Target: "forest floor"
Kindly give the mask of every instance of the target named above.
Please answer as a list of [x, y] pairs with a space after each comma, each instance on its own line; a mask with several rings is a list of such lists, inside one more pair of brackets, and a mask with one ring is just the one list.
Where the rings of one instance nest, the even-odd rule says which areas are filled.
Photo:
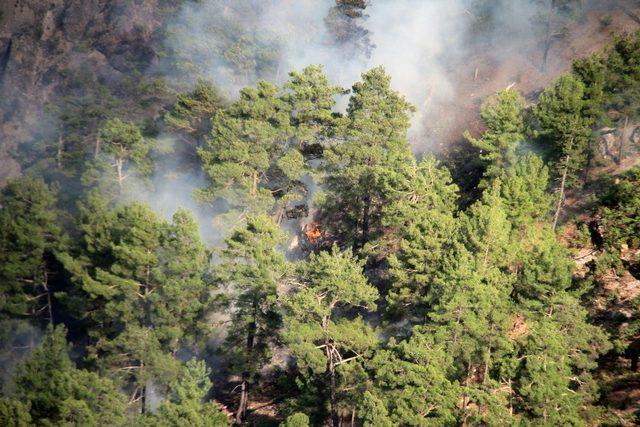
[[463, 138], [463, 132], [468, 129], [474, 136], [482, 131], [483, 126], [479, 116], [480, 105], [487, 97], [513, 84], [529, 101], [535, 100], [543, 88], [547, 86], [561, 75], [569, 71], [574, 60], [603, 50], [613, 39], [616, 35], [633, 32], [640, 28], [640, 3], [636, 0], [594, 0], [590, 2], [589, 12], [567, 26], [564, 37], [553, 42], [550, 49], [546, 69], [541, 71], [543, 48], [539, 38], [529, 37], [520, 42], [504, 48], [500, 46], [482, 46], [474, 50], [478, 53], [470, 57], [461, 58], [459, 63], [452, 64], [447, 72], [452, 76], [451, 80], [456, 83], [455, 96], [445, 102], [433, 107], [434, 111], [429, 112], [426, 138], [438, 146], [429, 148], [439, 151], [446, 150], [453, 144], [459, 143]]
[[[584, 224], [598, 227], [597, 201], [612, 181], [632, 168], [640, 165], [640, 145], [629, 141], [628, 154], [620, 163], [600, 158], [595, 166], [587, 172], [588, 179], [586, 185], [568, 193], [561, 237], [570, 246], [576, 266], [574, 276], [579, 279], [595, 273], [595, 262], [604, 252], [593, 239], [587, 244], [572, 246], [570, 242], [576, 242], [577, 224]], [[616, 271], [613, 267], [597, 274], [594, 288], [586, 297], [586, 304], [592, 321], [605, 329], [614, 341], [620, 330], [637, 309], [633, 305], [633, 300], [640, 295], [640, 272], [630, 270], [627, 265], [634, 265], [640, 257], [640, 251], [622, 250], [623, 269]], [[633, 372], [630, 368], [631, 361], [623, 357], [617, 348], [600, 359], [596, 377], [601, 389], [601, 402], [617, 417], [617, 421], [626, 426], [635, 425], [634, 416], [640, 412], [640, 372]], [[629, 126], [637, 129], [639, 124], [633, 124]]]

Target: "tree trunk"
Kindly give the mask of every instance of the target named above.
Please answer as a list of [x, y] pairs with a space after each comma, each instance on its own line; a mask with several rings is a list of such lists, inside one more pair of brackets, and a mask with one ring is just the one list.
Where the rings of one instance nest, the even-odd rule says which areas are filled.
[[124, 179], [122, 170], [123, 168], [123, 159], [116, 159], [116, 165], [118, 180], [119, 187], [122, 187], [122, 182]]
[[562, 208], [564, 201], [564, 196], [566, 181], [570, 159], [570, 155], [566, 155], [565, 164], [561, 180], [559, 195], [553, 222], [553, 229], [555, 232], [557, 225]]
[[[239, 405], [236, 414], [236, 423], [241, 424], [245, 417], [248, 403], [249, 385], [248, 379], [249, 373], [245, 370], [242, 374], [241, 393]], [[255, 320], [248, 325], [247, 333], [246, 350], [248, 357], [246, 359], [251, 360], [250, 354], [251, 355], [254, 343], [256, 330], [256, 322]], [[254, 300], [254, 309], [258, 306], [258, 302]], [[254, 310], [254, 320], [257, 316]]]
[[623, 159], [623, 153], [626, 137], [626, 131], [628, 124], [628, 117], [629, 116], [625, 115], [624, 122], [621, 132], [619, 144], [619, 150], [617, 158], [617, 164], [621, 166]]
[[363, 200], [364, 204], [363, 216], [362, 227], [362, 239], [360, 248], [363, 248], [366, 244], [368, 242], [370, 229], [370, 216], [371, 200], [371, 196], [368, 191], [365, 195]]
[[97, 158], [100, 153], [101, 142], [100, 137], [98, 134], [96, 137], [94, 149], [94, 158]]
[[144, 326], [148, 328], [153, 328], [152, 315], [152, 305], [148, 297], [151, 291], [150, 274], [151, 270], [151, 266], [150, 261], [152, 254], [152, 250], [147, 247], [147, 262], [145, 272], [145, 282], [143, 285], [143, 302], [142, 300], [144, 311]]
[[52, 301], [51, 292], [48, 285], [48, 274], [46, 270], [45, 269], [44, 275], [44, 279], [43, 286], [46, 292], [47, 298], [47, 306], [49, 318], [49, 322], [52, 326], [54, 322], [53, 317]]
[[146, 411], [147, 389], [146, 385], [144, 385], [141, 390], [141, 414], [145, 415]]
[[64, 139], [61, 131], [59, 134], [57, 150], [56, 158], [57, 164], [58, 169], [62, 169], [62, 159], [64, 151]]
[[355, 423], [356, 409], [354, 408], [353, 410], [352, 408], [351, 419], [350, 427], [354, 427]]
[[490, 344], [488, 351], [487, 358], [485, 362], [483, 377], [483, 384], [487, 384], [487, 379], [489, 372], [490, 362], [492, 349]]
[[591, 169], [593, 165], [593, 151], [594, 151], [591, 145], [590, 144], [587, 154], [587, 161], [584, 169], [583, 176], [583, 188], [587, 187], [589, 183], [589, 175], [591, 171]]
[[332, 427], [338, 427], [339, 423], [339, 419], [337, 399], [336, 386], [336, 380], [335, 365], [333, 356], [331, 353], [331, 347], [328, 341], [325, 350], [327, 355], [328, 361], [327, 369], [330, 381], [330, 394], [331, 416], [331, 423]]
[[241, 385], [241, 394], [240, 399], [239, 406], [237, 411], [235, 420], [237, 424], [241, 424], [245, 416], [247, 404], [248, 396], [248, 390], [247, 383], [244, 373], [243, 378]]
[[546, 32], [543, 56], [540, 71], [544, 72], [546, 69], [548, 58], [549, 51], [552, 43], [552, 24], [552, 20], [555, 7], [555, 0], [550, 0], [549, 5], [546, 24]]
[[252, 197], [255, 197], [257, 195], [258, 183], [259, 179], [258, 172], [254, 172], [253, 174], [252, 181], [252, 185], [250, 193]]
[[512, 381], [510, 377], [509, 380], [508, 384], [509, 390], [509, 410], [510, 416], [513, 416], [513, 396]]

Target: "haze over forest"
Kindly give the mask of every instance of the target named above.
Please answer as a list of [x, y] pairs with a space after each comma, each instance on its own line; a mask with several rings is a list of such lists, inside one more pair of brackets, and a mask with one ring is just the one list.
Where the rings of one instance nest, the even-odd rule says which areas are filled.
[[640, 422], [640, 1], [629, 0], [0, 0], [0, 426], [333, 426], [629, 426]]

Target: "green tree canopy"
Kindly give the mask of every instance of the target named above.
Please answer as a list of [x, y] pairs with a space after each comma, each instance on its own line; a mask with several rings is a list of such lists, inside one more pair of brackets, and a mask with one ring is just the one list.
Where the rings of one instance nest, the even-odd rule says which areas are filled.
[[66, 328], [49, 326], [40, 344], [34, 351], [30, 358], [21, 363], [16, 370], [14, 377], [16, 398], [29, 410], [30, 417], [40, 425], [79, 425], [88, 426], [111, 425], [124, 425], [126, 421], [125, 414], [125, 396], [119, 392], [112, 381], [91, 372], [76, 369], [68, 354], [69, 346], [65, 338]]
[[210, 371], [204, 362], [191, 359], [182, 369], [182, 373], [170, 386], [167, 398], [161, 403], [156, 412], [148, 414], [142, 417], [139, 423], [141, 426], [182, 427], [198, 426], [207, 427], [221, 427], [229, 424], [227, 417], [215, 402], [205, 400], [212, 384], [209, 378]]
[[528, 153], [518, 158], [514, 166], [502, 172], [500, 176], [500, 192], [508, 218], [514, 227], [518, 229], [529, 222], [545, 220], [551, 211], [552, 199], [548, 192], [549, 182], [549, 173], [548, 168], [540, 157], [533, 153]]
[[382, 178], [401, 173], [404, 168], [412, 164], [413, 158], [406, 139], [409, 126], [409, 114], [415, 109], [404, 97], [390, 88], [391, 78], [381, 66], [362, 74], [362, 80], [353, 86], [348, 108], [348, 122], [343, 132], [344, 141], [331, 145], [326, 152], [326, 168], [327, 174], [324, 182], [326, 190], [325, 200], [321, 204], [326, 207], [323, 213], [327, 218], [326, 222], [335, 235], [340, 237], [343, 242], [360, 249], [371, 240], [379, 237], [381, 230], [381, 210], [391, 196], [382, 189]]
[[25, 176], [8, 183], [0, 194], [0, 316], [21, 316], [38, 317], [53, 322], [53, 306], [54, 294], [51, 277], [55, 272], [57, 257], [66, 250], [67, 243], [61, 226], [62, 220], [62, 213], [57, 207], [57, 194], [42, 179]]
[[554, 173], [560, 179], [558, 200], [553, 224], [555, 228], [559, 218], [564, 201], [566, 187], [576, 183], [578, 173], [584, 167], [587, 157], [587, 151], [590, 145], [591, 129], [595, 119], [584, 112], [590, 105], [585, 99], [585, 87], [581, 80], [572, 75], [564, 75], [553, 85], [545, 90], [532, 110], [540, 126], [539, 134], [543, 139], [550, 154]]
[[382, 239], [393, 239], [390, 243], [392, 252], [388, 257], [391, 288], [387, 296], [390, 312], [409, 318], [416, 314], [418, 321], [423, 321], [427, 307], [435, 302], [428, 298], [434, 295], [430, 292], [430, 287], [441, 273], [443, 266], [442, 261], [452, 249], [456, 236], [458, 224], [455, 217], [457, 209], [457, 186], [453, 184], [450, 173], [431, 156], [426, 156], [405, 178], [403, 187], [396, 185], [390, 191], [398, 191], [399, 197], [393, 199], [383, 210], [382, 224], [385, 228], [385, 235]]
[[217, 281], [227, 290], [232, 323], [227, 332], [225, 352], [230, 364], [230, 370], [241, 377], [240, 389], [241, 396], [236, 418], [237, 422], [242, 422], [245, 417], [250, 387], [257, 382], [261, 368], [270, 360], [271, 348], [275, 343], [281, 321], [277, 298], [278, 287], [287, 273], [288, 266], [283, 253], [278, 250], [278, 246], [283, 243], [283, 236], [278, 227], [268, 216], [262, 215], [248, 217], [246, 225], [236, 229], [225, 241], [227, 246], [220, 252], [221, 262], [216, 268]]
[[209, 201], [224, 200], [232, 217], [263, 213], [272, 214], [277, 220], [281, 219], [290, 202], [304, 201], [307, 193], [306, 187], [300, 180], [305, 170], [305, 157], [302, 152], [305, 146], [318, 142], [328, 131], [327, 127], [333, 123], [333, 114], [331, 110], [335, 102], [334, 97], [343, 90], [330, 85], [320, 66], [309, 66], [300, 73], [294, 72], [283, 88], [264, 81], [258, 82], [257, 86], [243, 89], [238, 100], [226, 109], [216, 112], [213, 118], [211, 135], [206, 145], [198, 150], [205, 171], [210, 179], [209, 185], [197, 193], [202, 200]]
[[117, 175], [116, 177], [119, 187], [122, 187], [123, 183], [134, 171], [130, 168], [131, 164], [135, 165], [137, 172], [143, 175], [148, 174], [152, 168], [152, 164], [148, 158], [150, 145], [149, 142], [145, 139], [137, 125], [115, 118], [107, 121], [99, 131], [99, 137], [101, 141], [103, 151], [114, 159], [114, 165]]
[[525, 102], [516, 89], [506, 89], [499, 92], [483, 103], [480, 114], [486, 125], [487, 129], [479, 139], [473, 138], [467, 131], [464, 136], [470, 141], [472, 145], [480, 150], [480, 158], [486, 163], [486, 169], [484, 175], [484, 187], [503, 172], [501, 171], [510, 169], [516, 162], [516, 150], [525, 138], [524, 132], [525, 128], [523, 113]]
[[334, 246], [331, 252], [322, 252], [316, 255], [312, 254], [309, 260], [301, 266], [300, 283], [285, 300], [287, 312], [283, 335], [299, 367], [309, 374], [315, 376], [324, 375], [327, 381], [326, 388], [331, 409], [331, 421], [334, 426], [338, 426], [337, 368], [341, 365], [360, 358], [376, 345], [377, 339], [371, 327], [359, 316], [353, 319], [338, 316], [338, 310], [360, 307], [369, 311], [375, 309], [375, 302], [378, 297], [378, 291], [366, 281], [362, 271], [363, 263], [358, 261], [348, 252], [341, 252]]
[[164, 117], [165, 123], [172, 128], [190, 138], [197, 143], [204, 139], [211, 131], [211, 119], [217, 110], [223, 108], [223, 100], [213, 84], [205, 80], [199, 80], [194, 88], [191, 92], [178, 94], [177, 99], [173, 107]]
[[149, 207], [143, 204], [137, 203], [103, 211], [89, 223], [80, 225], [84, 232], [82, 242], [76, 254], [64, 256], [64, 263], [79, 291], [66, 297], [84, 312], [90, 324], [89, 359], [95, 361], [100, 368], [137, 390], [133, 394], [141, 403], [144, 412], [145, 384], [153, 379], [161, 383], [170, 381], [175, 372], [177, 363], [171, 354], [202, 330], [203, 315], [210, 297], [203, 276], [208, 266], [209, 254], [200, 240], [197, 223], [190, 213], [180, 209], [174, 216], [171, 225], [159, 219]]

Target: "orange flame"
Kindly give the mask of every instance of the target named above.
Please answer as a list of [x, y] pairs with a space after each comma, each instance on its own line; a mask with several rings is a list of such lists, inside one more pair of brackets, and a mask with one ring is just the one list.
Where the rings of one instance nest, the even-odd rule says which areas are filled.
[[320, 228], [320, 224], [316, 222], [309, 223], [311, 224], [306, 225], [304, 231], [306, 236], [309, 241], [309, 242], [314, 243], [322, 236], [322, 232]]

